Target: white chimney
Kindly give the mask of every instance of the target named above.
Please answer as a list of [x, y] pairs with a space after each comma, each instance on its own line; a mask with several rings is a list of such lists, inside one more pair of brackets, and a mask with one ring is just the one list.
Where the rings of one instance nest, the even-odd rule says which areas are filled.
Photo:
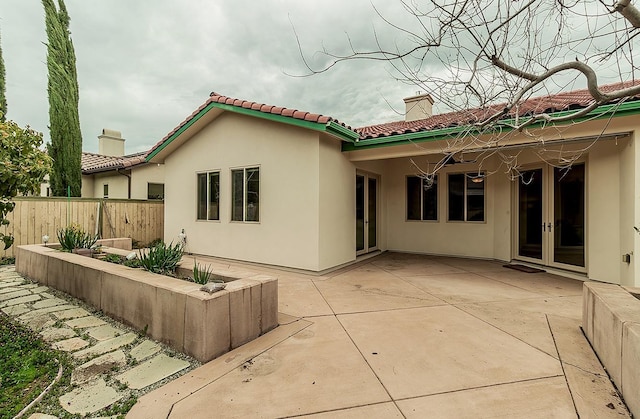
[[102, 155], [119, 157], [124, 156], [124, 145], [125, 139], [122, 138], [121, 132], [109, 129], [102, 129], [102, 135], [98, 136], [99, 142], [99, 154]]
[[427, 118], [432, 116], [432, 106], [434, 102], [432, 97], [426, 93], [424, 94], [418, 94], [414, 96], [406, 98], [404, 100], [406, 106], [405, 121], [408, 122]]

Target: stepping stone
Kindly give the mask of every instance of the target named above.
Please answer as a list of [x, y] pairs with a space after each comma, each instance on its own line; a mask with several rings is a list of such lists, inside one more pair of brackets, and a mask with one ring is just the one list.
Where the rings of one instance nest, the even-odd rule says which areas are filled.
[[121, 350], [117, 350], [117, 351], [105, 354], [75, 368], [71, 377], [71, 383], [75, 384], [88, 381], [100, 375], [122, 367], [126, 365], [126, 358], [125, 353]]
[[55, 306], [34, 310], [32, 310], [28, 313], [24, 314], [20, 316], [20, 320], [27, 322], [31, 319], [40, 316], [44, 314], [52, 313], [58, 311], [68, 310], [76, 306], [70, 305], [58, 305], [60, 306]]
[[6, 287], [0, 288], [0, 295], [18, 291], [21, 291], [20, 288], [13, 286], [8, 286]]
[[36, 295], [30, 294], [32, 295], [27, 295], [22, 297], [16, 298], [9, 300], [0, 303], [0, 307], [6, 307], [18, 304], [26, 303], [40, 300], [42, 298], [38, 295]]
[[54, 296], [48, 293], [40, 293], [41, 297], [46, 299], [51, 298], [55, 298]]
[[59, 419], [57, 418], [59, 417], [41, 413], [34, 413], [27, 418], [30, 419]]
[[25, 306], [27, 305], [21, 304], [17, 305], [16, 305], [4, 308], [2, 310], [5, 314], [13, 316], [20, 316], [20, 315], [31, 311], [30, 309]]
[[30, 295], [33, 293], [29, 292], [31, 291], [18, 289], [18, 290], [11, 292], [0, 294], [0, 301], [4, 301], [12, 299], [19, 297]]
[[17, 289], [16, 287], [20, 285], [24, 282], [20, 281], [7, 281], [5, 282], [0, 282], [0, 290], [11, 289]]
[[142, 389], [174, 374], [189, 366], [189, 362], [161, 354], [135, 367], [116, 377], [117, 380], [127, 385], [133, 389]]
[[107, 324], [87, 330], [87, 332], [90, 336], [99, 341], [103, 341], [105, 340], [114, 338], [122, 334], [123, 332]]
[[56, 349], [67, 352], [74, 352], [83, 348], [87, 347], [90, 343], [79, 337], [69, 339], [56, 342], [51, 346]]
[[36, 288], [40, 286], [37, 284], [31, 283], [27, 283], [19, 286], [21, 287], [19, 288], [31, 290]]
[[84, 317], [89, 315], [91, 314], [87, 311], [81, 308], [73, 308], [75, 309], [66, 310], [54, 313], [53, 315], [57, 318], [61, 320], [76, 318]]
[[39, 286], [37, 287], [29, 290], [35, 294], [39, 294], [45, 292], [49, 290], [49, 287], [45, 286]]
[[109, 352], [113, 351], [122, 347], [130, 344], [135, 341], [137, 335], [134, 333], [127, 333], [127, 334], [111, 339], [104, 341], [100, 342], [93, 346], [75, 353], [73, 355], [76, 359], [80, 359], [92, 356], [99, 355]]
[[58, 298], [47, 298], [49, 299], [42, 300], [37, 302], [32, 305], [33, 309], [38, 309], [45, 308], [62, 305], [66, 304], [66, 301], [63, 300]]
[[94, 316], [89, 316], [85, 317], [78, 318], [66, 321], [65, 324], [73, 328], [80, 328], [95, 327], [107, 324], [107, 323], [100, 319]]
[[60, 328], [56, 327], [52, 327], [48, 328], [45, 328], [39, 333], [46, 342], [53, 342], [61, 340], [70, 338], [76, 336], [76, 332], [73, 329], [65, 327]]
[[98, 411], [108, 406], [121, 399], [124, 394], [120, 393], [113, 388], [108, 386], [103, 379], [98, 379], [88, 384], [76, 389], [71, 392], [64, 395], [59, 398], [60, 405], [67, 411], [74, 414], [84, 415]]
[[160, 351], [161, 347], [156, 343], [149, 340], [145, 340], [144, 342], [137, 346], [132, 349], [129, 354], [137, 361], [140, 361], [149, 357]]

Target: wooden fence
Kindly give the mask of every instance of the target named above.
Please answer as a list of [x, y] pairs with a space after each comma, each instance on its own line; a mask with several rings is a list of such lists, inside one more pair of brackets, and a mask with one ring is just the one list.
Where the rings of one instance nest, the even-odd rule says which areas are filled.
[[71, 224], [77, 224], [88, 233], [97, 234], [102, 238], [129, 237], [143, 245], [159, 238], [163, 238], [164, 230], [164, 202], [158, 201], [70, 198], [15, 197], [16, 208], [8, 216], [10, 225], [0, 227], [3, 234], [13, 234], [15, 239], [13, 247], [2, 251], [4, 246], [0, 246], [0, 256], [13, 256], [13, 248], [17, 245], [42, 243], [42, 236], [46, 234], [50, 237], [50, 242], [57, 242], [56, 231]]

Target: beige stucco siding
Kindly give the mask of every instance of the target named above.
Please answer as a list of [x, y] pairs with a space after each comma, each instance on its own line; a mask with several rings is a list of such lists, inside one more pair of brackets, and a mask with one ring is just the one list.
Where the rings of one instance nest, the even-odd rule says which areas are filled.
[[148, 183], [154, 183], [163, 184], [165, 178], [164, 165], [154, 164], [148, 164], [134, 167], [131, 171], [131, 199], [140, 199], [144, 200], [148, 199]]
[[[231, 113], [223, 113], [165, 159], [165, 193], [168, 198], [165, 202], [165, 241], [175, 240], [183, 227], [187, 236], [187, 252], [311, 270], [320, 270], [319, 255], [319, 138], [316, 132]], [[231, 222], [231, 168], [260, 167], [260, 223]], [[220, 221], [196, 221], [196, 172], [220, 171]]]
[[108, 172], [104, 174], [95, 174], [93, 180], [93, 198], [103, 198], [104, 185], [109, 184], [108, 192], [109, 190], [108, 198], [113, 199], [128, 199], [128, 179], [125, 175], [112, 172]]
[[319, 271], [355, 260], [356, 255], [355, 230], [355, 167], [340, 151], [340, 141], [326, 136], [322, 136], [319, 145], [319, 198]]

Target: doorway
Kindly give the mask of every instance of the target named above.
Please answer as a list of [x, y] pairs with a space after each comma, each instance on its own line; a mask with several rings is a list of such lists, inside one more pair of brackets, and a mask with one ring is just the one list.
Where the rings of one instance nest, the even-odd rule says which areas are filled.
[[378, 249], [378, 187], [379, 182], [378, 177], [373, 175], [357, 172], [356, 175], [356, 253], [358, 256]]
[[586, 236], [586, 221], [585, 202], [586, 188], [584, 163], [576, 163], [568, 170], [545, 166], [524, 171], [517, 187], [516, 236], [516, 258], [525, 261], [577, 271], [586, 272], [585, 242]]

